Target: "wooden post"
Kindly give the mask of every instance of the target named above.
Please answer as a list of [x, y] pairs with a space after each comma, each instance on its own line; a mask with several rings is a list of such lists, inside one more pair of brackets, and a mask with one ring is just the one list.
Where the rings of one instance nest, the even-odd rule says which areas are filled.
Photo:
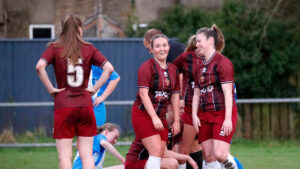
[[292, 103], [290, 104], [289, 105], [289, 138], [293, 139], [297, 138], [295, 136], [295, 122], [294, 120], [296, 111], [295, 113], [295, 111], [297, 104]]
[[243, 109], [245, 114], [243, 122], [244, 126], [244, 133], [245, 131], [244, 136], [247, 140], [248, 139], [252, 138], [252, 128], [251, 121], [252, 123], [251, 112], [252, 112], [251, 109], [251, 104], [244, 104]]
[[266, 103], [261, 105], [262, 107], [262, 113], [261, 111], [262, 119], [261, 123], [262, 129], [262, 138], [270, 138], [270, 122], [269, 111], [270, 113], [269, 108], [269, 104]]
[[253, 107], [253, 124], [252, 122], [253, 126], [252, 128], [253, 130], [253, 137], [251, 137], [255, 139], [259, 138], [260, 139], [262, 134], [261, 129], [261, 104], [254, 104]]
[[279, 128], [280, 124], [279, 122], [280, 122], [279, 106], [279, 104], [271, 104], [271, 136], [274, 138], [279, 138], [280, 134]]
[[288, 138], [289, 130], [288, 128], [289, 124], [289, 116], [288, 107], [286, 103], [282, 104], [280, 104], [280, 127], [281, 137], [286, 138]]
[[237, 122], [234, 134], [235, 139], [236, 138], [242, 138], [242, 137], [243, 125], [242, 127], [243, 121], [244, 121], [242, 117], [244, 116], [243, 106], [242, 105], [238, 105], [238, 111], [237, 118]]

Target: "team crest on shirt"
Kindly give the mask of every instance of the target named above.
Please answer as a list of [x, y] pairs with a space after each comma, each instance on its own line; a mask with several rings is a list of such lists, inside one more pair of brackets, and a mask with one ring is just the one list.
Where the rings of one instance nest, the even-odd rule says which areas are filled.
[[224, 130], [221, 130], [219, 135], [221, 136], [225, 136], [225, 134]]
[[170, 81], [168, 75], [168, 73], [166, 72], [164, 72], [164, 80], [165, 78], [164, 82], [166, 86], [169, 86], [170, 85]]
[[203, 83], [204, 83], [205, 79], [205, 76], [201, 76], [200, 78], [200, 82]]
[[200, 82], [203, 83], [204, 83], [205, 79], [204, 73], [205, 74], [207, 70], [207, 68], [205, 66], [202, 71], [202, 76], [200, 78]]

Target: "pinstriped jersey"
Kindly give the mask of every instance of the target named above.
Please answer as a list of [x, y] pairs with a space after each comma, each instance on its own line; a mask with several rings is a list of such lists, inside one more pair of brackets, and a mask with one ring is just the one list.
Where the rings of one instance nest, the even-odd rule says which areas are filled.
[[196, 70], [198, 66], [202, 61], [202, 57], [198, 56], [195, 50], [191, 50], [193, 51], [187, 51], [183, 53], [174, 60], [173, 64], [178, 67], [179, 73], [183, 73], [182, 92], [183, 93], [181, 93], [184, 99], [185, 103], [185, 105], [190, 106], [192, 106], [192, 101], [194, 90], [194, 77], [196, 74]]
[[220, 53], [215, 52], [211, 58], [207, 61], [203, 58], [196, 73], [195, 82], [195, 88], [200, 88], [200, 105], [201, 111], [206, 112], [211, 112], [225, 110], [225, 102], [224, 95], [222, 89], [221, 84], [230, 83], [232, 84], [233, 107], [236, 106], [235, 100], [234, 87], [234, 67], [231, 61]]
[[[179, 79], [179, 75], [176, 67], [172, 63], [167, 63], [167, 67], [165, 69], [161, 68], [158, 62], [153, 58], [143, 63], [138, 70], [138, 88], [148, 88], [149, 90], [148, 94], [155, 110], [157, 114], [161, 119], [165, 119], [165, 114], [167, 111], [167, 107], [169, 103], [171, 95], [180, 92]], [[140, 110], [146, 111], [139, 94], [138, 92], [136, 99], [133, 106], [137, 106]]]

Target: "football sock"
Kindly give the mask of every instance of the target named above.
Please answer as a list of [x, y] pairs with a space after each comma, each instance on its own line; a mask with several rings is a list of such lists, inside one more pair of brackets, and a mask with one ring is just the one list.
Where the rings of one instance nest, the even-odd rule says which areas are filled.
[[219, 162], [218, 161], [214, 161], [214, 162], [207, 163], [207, 169], [221, 169], [221, 166]]
[[186, 169], [186, 163], [182, 164], [180, 164], [178, 165], [178, 169]]
[[149, 157], [146, 164], [146, 169], [160, 169], [161, 159], [160, 157], [150, 156]]
[[[198, 151], [198, 152], [191, 153], [190, 156], [197, 164], [199, 168], [200, 169], [202, 169], [202, 166], [203, 162], [202, 164], [203, 159], [202, 155], [202, 151]], [[186, 168], [187, 169], [194, 169], [189, 165], [191, 164], [187, 163]]]

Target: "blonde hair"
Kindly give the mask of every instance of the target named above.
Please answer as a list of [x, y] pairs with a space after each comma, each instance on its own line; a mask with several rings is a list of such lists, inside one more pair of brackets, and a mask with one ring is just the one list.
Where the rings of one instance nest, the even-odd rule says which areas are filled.
[[205, 27], [200, 29], [196, 32], [196, 36], [197, 35], [201, 33], [204, 33], [206, 36], [208, 40], [209, 37], [213, 37], [214, 41], [214, 46], [217, 51], [221, 53], [223, 50], [225, 46], [225, 40], [223, 35], [221, 31], [217, 26], [216, 24], [213, 24], [211, 28], [209, 28]]
[[189, 38], [188, 43], [188, 44], [185, 50], [184, 51], [184, 52], [188, 51], [192, 51], [192, 50], [196, 49], [196, 35], [193, 35]]
[[104, 124], [100, 127], [101, 126], [97, 126], [97, 134], [99, 134], [103, 132], [105, 130], [109, 130], [107, 131], [111, 132], [115, 130], [119, 131], [120, 130], [118, 126], [114, 124], [110, 123], [106, 123]]
[[58, 40], [49, 44], [54, 44], [55, 47], [64, 47], [61, 57], [65, 58], [65, 59], [69, 58], [71, 63], [73, 65], [77, 63], [79, 58], [82, 58], [80, 50], [83, 43], [84, 44], [90, 44], [82, 39], [79, 29], [83, 27], [83, 24], [79, 16], [74, 14], [69, 14], [64, 17], [61, 23], [62, 29], [62, 30], [59, 36]]

